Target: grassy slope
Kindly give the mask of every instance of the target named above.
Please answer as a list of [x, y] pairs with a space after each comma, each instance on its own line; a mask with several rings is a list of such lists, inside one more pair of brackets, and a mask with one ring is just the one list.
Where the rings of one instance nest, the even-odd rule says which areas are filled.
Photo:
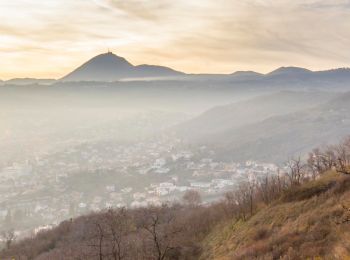
[[231, 222], [217, 227], [204, 241], [204, 250], [201, 259], [307, 259], [313, 257], [317, 259], [350, 259], [350, 176], [343, 176], [331, 171], [318, 180], [306, 184], [293, 191], [286, 194], [272, 205], [262, 208], [251, 218], [247, 221]]

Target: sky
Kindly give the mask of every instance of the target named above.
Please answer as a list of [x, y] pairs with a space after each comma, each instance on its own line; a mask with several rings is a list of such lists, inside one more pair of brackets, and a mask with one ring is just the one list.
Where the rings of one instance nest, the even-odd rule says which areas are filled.
[[18, 77], [60, 78], [94, 56], [105, 52], [109, 49], [116, 54], [125, 58], [134, 65], [149, 64], [166, 66], [189, 73], [230, 73], [243, 70], [252, 70], [265, 73], [282, 66], [297, 66], [318, 70], [340, 67], [350, 67], [350, 0], [175, 0], [2, 0], [0, 4], [0, 80]]

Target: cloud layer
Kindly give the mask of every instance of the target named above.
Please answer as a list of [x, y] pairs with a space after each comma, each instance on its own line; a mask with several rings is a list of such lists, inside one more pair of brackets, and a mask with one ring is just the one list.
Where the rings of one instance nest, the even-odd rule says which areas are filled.
[[173, 67], [174, 69], [196, 73], [202, 72], [229, 73], [238, 70], [252, 70], [266, 72], [280, 66], [294, 65], [317, 69], [350, 66], [350, 53], [347, 48], [350, 44], [350, 1], [344, 0], [214, 0], [96, 0], [48, 0], [44, 1], [14, 0], [0, 2], [0, 9], [2, 20], [0, 24], [0, 78], [25, 77], [60, 77], [92, 56], [104, 52], [109, 48], [119, 55], [125, 57], [134, 64], [150, 63]]

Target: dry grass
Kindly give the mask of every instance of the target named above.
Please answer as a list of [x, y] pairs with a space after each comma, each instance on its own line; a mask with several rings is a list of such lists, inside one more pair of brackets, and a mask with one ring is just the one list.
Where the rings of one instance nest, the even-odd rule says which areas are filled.
[[269, 207], [264, 208], [246, 222], [228, 223], [224, 226], [218, 226], [206, 239], [203, 245], [206, 249], [202, 255], [201, 259], [329, 259], [350, 259], [350, 209], [350, 176], [345, 176], [331, 171], [318, 180], [303, 185], [284, 194], [281, 199]]

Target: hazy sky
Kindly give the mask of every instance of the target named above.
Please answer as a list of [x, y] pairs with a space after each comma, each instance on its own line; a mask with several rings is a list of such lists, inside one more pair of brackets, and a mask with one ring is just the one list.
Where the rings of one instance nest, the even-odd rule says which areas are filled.
[[164, 65], [186, 72], [230, 73], [237, 70], [255, 70], [261, 72], [267, 72], [277, 67], [290, 65], [301, 66], [313, 69], [325, 69], [335, 67], [350, 67], [350, 0], [123, 0], [0, 0], [0, 78], [5, 79], [16, 77], [48, 77], [59, 78], [88, 59], [110, 48], [115, 53], [126, 58], [135, 65], [144, 63]]

